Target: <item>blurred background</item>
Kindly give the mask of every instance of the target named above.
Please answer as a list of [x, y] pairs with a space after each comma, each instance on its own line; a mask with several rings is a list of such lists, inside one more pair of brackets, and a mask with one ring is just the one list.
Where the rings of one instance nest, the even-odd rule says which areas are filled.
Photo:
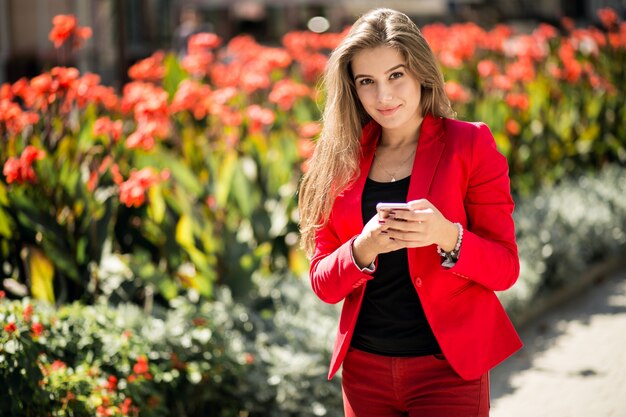
[[0, 416], [114, 416], [305, 417], [342, 415], [340, 378], [326, 378], [340, 306], [323, 304], [310, 289], [307, 258], [299, 246], [297, 188], [315, 147], [324, 97], [319, 81], [329, 54], [361, 12], [382, 5], [404, 11], [419, 24], [440, 63], [446, 82], [445, 88], [459, 119], [486, 122], [508, 163], [521, 268], [517, 284], [497, 295], [521, 333], [526, 347], [491, 373], [493, 416], [625, 416], [626, 240], [626, 2], [615, 0], [455, 0], [204, 0], [0, 0], [0, 367]]
[[[93, 29], [93, 38], [68, 64], [76, 65], [80, 70], [98, 72], [106, 84], [119, 86], [127, 80], [126, 72], [129, 66], [159, 49], [184, 51], [186, 38], [192, 32], [211, 31], [227, 40], [238, 34], [247, 33], [266, 44], [279, 44], [282, 36], [289, 31], [313, 29], [319, 31], [339, 32], [360, 14], [383, 3], [372, 0], [132, 0], [3, 0], [0, 4], [0, 82], [15, 81], [20, 77], [37, 75], [45, 65], [59, 64], [58, 57], [47, 38], [50, 20], [57, 14], [74, 14], [81, 23]], [[388, 0], [383, 5], [405, 12], [421, 25], [433, 21], [448, 23], [459, 21], [471, 21], [483, 25], [503, 23], [527, 26], [538, 22], [557, 23], [564, 15], [576, 20], [598, 23], [597, 9], [610, 6], [620, 13], [625, 6], [622, 0], [514, 0]]]

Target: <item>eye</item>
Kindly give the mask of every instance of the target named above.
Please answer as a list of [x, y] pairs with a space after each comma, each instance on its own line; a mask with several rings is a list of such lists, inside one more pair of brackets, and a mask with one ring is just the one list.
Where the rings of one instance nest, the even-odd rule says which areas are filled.
[[405, 74], [402, 72], [393, 72], [390, 76], [389, 78], [391, 79], [395, 79], [400, 78]]
[[368, 85], [374, 82], [371, 79], [367, 78], [361, 78], [358, 82], [359, 85]]

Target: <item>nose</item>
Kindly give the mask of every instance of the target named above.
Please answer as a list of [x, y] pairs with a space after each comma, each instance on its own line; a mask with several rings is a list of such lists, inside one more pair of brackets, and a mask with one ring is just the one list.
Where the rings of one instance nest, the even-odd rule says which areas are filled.
[[391, 101], [393, 97], [391, 93], [391, 91], [389, 87], [383, 85], [379, 85], [377, 93], [377, 99], [379, 103], [387, 103]]

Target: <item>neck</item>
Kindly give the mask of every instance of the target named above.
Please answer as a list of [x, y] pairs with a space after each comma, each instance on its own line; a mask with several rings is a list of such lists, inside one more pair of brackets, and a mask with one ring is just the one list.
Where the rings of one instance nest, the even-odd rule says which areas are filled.
[[391, 129], [387, 129], [383, 128], [379, 145], [380, 146], [391, 148], [401, 148], [410, 145], [415, 145], [418, 141], [421, 129], [423, 118], [420, 118], [414, 126]]

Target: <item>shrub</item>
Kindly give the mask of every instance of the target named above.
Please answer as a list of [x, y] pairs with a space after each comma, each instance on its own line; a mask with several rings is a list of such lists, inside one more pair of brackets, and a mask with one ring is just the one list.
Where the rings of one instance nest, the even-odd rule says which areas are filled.
[[532, 304], [539, 299], [551, 296], [555, 291], [574, 284], [591, 265], [609, 258], [623, 255], [626, 249], [626, 184], [623, 179], [624, 168], [612, 164], [596, 175], [588, 175], [568, 180], [557, 186], [545, 187], [534, 196], [518, 203], [514, 213], [521, 266], [520, 279], [513, 288], [499, 295], [511, 314], [532, 309]]
[[[51, 301], [94, 300], [101, 296], [144, 304], [148, 308], [192, 291], [210, 300], [215, 286], [226, 285], [238, 300], [254, 291], [251, 273], [303, 272], [307, 264], [298, 248], [295, 190], [319, 129], [319, 93], [315, 87], [327, 55], [344, 34], [318, 34], [294, 32], [284, 35], [282, 48], [261, 46], [248, 36], [237, 36], [224, 45], [215, 34], [201, 34], [190, 40], [190, 54], [182, 60], [159, 51], [129, 69], [131, 80], [120, 94], [101, 84], [97, 74], [80, 74], [76, 68], [56, 67], [36, 77], [0, 86], [0, 228], [2, 289]], [[608, 162], [626, 162], [626, 104], [620, 91], [626, 64], [626, 25], [611, 10], [602, 10], [604, 27], [576, 28], [565, 19], [561, 29], [542, 24], [529, 34], [520, 34], [504, 24], [487, 30], [472, 24], [427, 25], [422, 29], [442, 64], [447, 80], [447, 91], [461, 118], [488, 122], [500, 148], [509, 160], [514, 195], [526, 196], [542, 183], [555, 183], [566, 175], [598, 169]], [[78, 26], [74, 18], [57, 18], [51, 39], [63, 47], [86, 40], [90, 30]]]

